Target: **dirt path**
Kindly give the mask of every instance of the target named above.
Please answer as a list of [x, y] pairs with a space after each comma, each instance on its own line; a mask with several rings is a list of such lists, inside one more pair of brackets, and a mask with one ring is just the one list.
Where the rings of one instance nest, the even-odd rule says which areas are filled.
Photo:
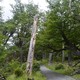
[[41, 66], [40, 69], [42, 73], [46, 76], [47, 80], [76, 80], [71, 77], [57, 73], [52, 71], [44, 66]]

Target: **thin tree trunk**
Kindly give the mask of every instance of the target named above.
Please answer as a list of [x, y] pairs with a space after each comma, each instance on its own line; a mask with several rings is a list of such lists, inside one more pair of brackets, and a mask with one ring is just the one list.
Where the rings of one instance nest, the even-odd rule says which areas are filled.
[[49, 53], [49, 65], [51, 65], [53, 60], [53, 53]]
[[68, 53], [68, 65], [71, 66], [72, 66], [72, 54], [70, 53]]
[[20, 49], [20, 61], [22, 65], [23, 59], [23, 55], [22, 46]]
[[[62, 63], [64, 63], [65, 58], [65, 54], [63, 50], [62, 51]], [[64, 43], [62, 43], [62, 49], [63, 49], [64, 49]]]
[[37, 15], [34, 17], [34, 21], [33, 25], [31, 38], [29, 50], [28, 54], [27, 63], [27, 67], [26, 65], [28, 77], [31, 78], [32, 76], [32, 69], [33, 63], [34, 51], [36, 38], [37, 25], [38, 20], [38, 16]]
[[43, 60], [46, 59], [46, 53], [43, 53], [42, 56]]

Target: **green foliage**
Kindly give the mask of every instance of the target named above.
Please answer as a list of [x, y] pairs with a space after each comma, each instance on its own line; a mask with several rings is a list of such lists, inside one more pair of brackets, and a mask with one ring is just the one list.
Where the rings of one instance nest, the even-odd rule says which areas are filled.
[[26, 70], [26, 63], [23, 63], [21, 66], [22, 71], [23, 70]]
[[66, 75], [72, 75], [70, 74], [74, 71], [73, 67], [69, 67], [69, 66], [64, 70]]
[[[20, 73], [21, 75], [21, 70], [23, 70], [23, 72], [26, 68], [26, 64], [24, 63], [23, 65], [23, 62], [27, 61], [26, 60], [27, 54], [29, 46], [30, 39], [31, 35], [31, 31], [33, 23], [34, 16], [38, 13], [39, 13], [38, 8], [38, 6], [34, 4], [22, 4], [20, 0], [15, 0], [15, 4], [10, 6], [12, 7], [12, 9], [13, 17], [10, 19], [9, 19], [4, 22], [3, 26], [2, 27], [1, 22], [0, 23], [0, 69], [1, 67], [0, 71], [7, 76], [8, 76], [13, 73], [14, 73], [14, 71], [17, 76], [21, 76]], [[34, 71], [39, 69], [39, 64], [40, 63], [36, 62], [34, 67]], [[1, 19], [2, 12], [1, 14], [1, 5], [0, 7], [0, 21], [1, 21], [2, 17]], [[20, 68], [20, 69], [17, 68], [21, 67]], [[3, 51], [2, 49], [3, 46]], [[19, 63], [21, 62], [22, 64]], [[6, 49], [6, 53], [5, 51]]]
[[16, 68], [20, 67], [20, 62], [16, 60], [12, 60], [9, 64], [9, 65], [11, 68], [12, 70], [13, 68], [13, 72]]
[[[69, 3], [70, 4], [68, 0], [62, 0], [62, 3], [61, 0], [54, 1], [50, 0], [48, 0], [49, 6], [50, 11], [48, 11], [47, 16], [47, 18], [44, 24], [45, 28], [45, 33], [41, 35], [44, 35], [48, 41], [47, 40], [47, 44], [44, 40], [44, 43], [48, 45], [48, 47], [54, 51], [60, 49], [62, 49], [62, 43], [64, 43], [64, 46], [68, 47], [69, 49], [73, 47], [74, 49], [73, 45], [71, 46], [70, 44], [75, 44], [75, 47], [80, 44], [80, 37], [77, 36], [80, 34], [80, 26], [79, 19], [76, 18], [78, 17], [80, 12], [79, 7], [80, 2], [79, 0], [77, 1], [72, 1], [71, 4], [71, 8], [69, 7]], [[77, 8], [77, 12], [76, 10]], [[69, 45], [68, 43], [69, 42]], [[76, 48], [75, 49], [76, 51]]]
[[39, 71], [37, 71], [34, 75], [34, 79], [37, 80], [46, 80], [46, 77]]
[[14, 73], [15, 69], [19, 67], [20, 67], [20, 63], [18, 61], [12, 60], [11, 62], [7, 63], [1, 65], [0, 68], [1, 68], [0, 71], [3, 75], [7, 77], [8, 76], [13, 73]]
[[47, 59], [43, 59], [41, 62], [42, 65], [46, 64], [47, 62], [48, 64], [48, 60]]
[[[2, 15], [2, 8], [0, 5], [0, 72], [6, 76], [8, 76], [14, 72], [15, 72], [15, 74], [10, 76], [11, 77], [7, 79], [10, 80], [26, 80], [26, 76], [24, 79], [24, 76], [21, 74], [25, 74], [23, 72], [26, 68], [26, 64], [24, 63], [22, 63], [26, 61], [26, 59], [28, 51], [31, 34], [31, 27], [33, 24], [33, 18], [35, 15], [35, 14], [39, 13], [38, 8], [38, 6], [33, 4], [25, 4], [25, 5], [21, 3], [21, 0], [15, 0], [15, 4], [10, 6], [12, 7], [13, 18], [12, 16], [12, 18], [7, 20], [8, 21], [3, 22]], [[69, 50], [70, 50], [70, 48], [74, 50], [74, 46], [79, 47], [80, 47], [80, 36], [79, 38], [80, 32], [80, 18], [79, 20], [80, 14], [80, 1], [78, 0], [73, 0], [71, 5], [71, 9], [69, 6], [69, 1], [67, 0], [63, 0], [60, 2], [61, 0], [51, 1], [53, 0], [47, 0], [49, 4], [49, 11], [44, 14], [39, 20], [39, 28], [37, 34], [37, 39], [35, 53], [36, 53], [35, 55], [37, 60], [41, 60], [43, 57], [43, 55], [45, 52], [48, 58], [48, 53], [52, 52], [50, 51], [56, 52], [54, 59], [58, 62], [61, 60], [61, 56], [57, 57], [57, 59], [56, 60], [56, 55], [61, 54], [57, 52], [55, 51], [59, 51], [59, 49], [62, 49], [62, 43], [64, 43], [64, 47]], [[65, 74], [70, 74], [74, 69], [71, 67], [65, 66], [65, 68], [63, 64], [56, 64], [55, 67], [53, 64], [52, 68], [54, 66], [54, 71], [61, 72]], [[39, 71], [39, 69], [41, 62], [37, 61], [34, 61], [33, 68], [33, 72], [38, 71]], [[37, 73], [36, 76], [38, 76], [34, 79], [39, 80], [40, 77], [42, 77], [40, 73]], [[43, 60], [42, 63], [43, 64], [47, 63], [47, 60]], [[19, 77], [17, 78], [15, 78], [15, 75], [17, 76]], [[45, 17], [47, 19], [42, 19]], [[69, 52], [66, 52], [66, 56], [67, 54]], [[7, 42], [11, 42], [10, 44]], [[79, 68], [80, 66], [76, 66]], [[21, 62], [22, 64], [19, 63]], [[66, 40], [65, 38], [66, 36]], [[78, 57], [77, 59], [79, 59]], [[17, 62], [16, 60], [17, 58]], [[40, 80], [42, 80], [41, 78]]]
[[15, 71], [15, 73], [16, 77], [20, 77], [23, 73], [23, 71], [19, 68], [18, 67]]
[[41, 70], [40, 69], [40, 61], [38, 61], [34, 60], [33, 67], [33, 72]]
[[[26, 74], [25, 72], [22, 76], [16, 77], [15, 74], [12, 74], [7, 77], [7, 80], [26, 80], [27, 78]], [[42, 73], [38, 71], [39, 72], [36, 72], [32, 75], [34, 75], [34, 79], [37, 80], [45, 80], [47, 79], [43, 76], [45, 75], [40, 74]]]
[[64, 69], [64, 68], [63, 64], [58, 64], [55, 66], [55, 70]]
[[9, 52], [6, 51], [8, 50], [4, 50], [3, 52], [3, 48], [0, 52], [1, 52], [0, 57], [0, 63], [4, 62], [4, 61], [6, 58]]
[[[16, 1], [18, 0], [15, 0], [15, 5], [11, 5], [12, 9], [13, 17], [10, 19], [6, 20], [3, 24], [2, 26], [0, 22], [0, 53], [3, 55], [4, 51], [5, 52], [4, 48], [6, 48], [6, 52], [8, 53], [5, 53], [5, 56], [1, 56], [0, 57], [0, 62], [4, 61], [6, 55], [6, 58], [8, 58], [9, 61], [14, 58], [14, 59], [18, 59], [17, 60], [22, 62], [27, 60], [24, 60], [27, 58], [24, 58], [28, 56], [27, 55], [26, 53], [28, 53], [29, 43], [31, 35], [31, 27], [33, 24], [33, 19], [36, 14], [39, 13], [38, 8], [38, 6], [34, 4], [22, 4], [20, 0]], [[15, 64], [14, 64], [15, 62], [14, 61], [9, 65], [13, 68]], [[2, 10], [0, 5], [0, 19], [2, 14], [1, 12]], [[22, 56], [23, 58], [20, 57]], [[12, 66], [13, 64], [13, 67]]]
[[79, 80], [80, 78], [80, 74], [77, 74], [73, 76], [76, 80]]
[[[48, 66], [48, 65], [46, 66], [55, 72], [66, 75], [71, 75], [74, 71], [74, 67], [69, 66], [66, 62], [63, 64], [59, 62], [57, 63], [58, 62], [54, 62], [53, 64]], [[55, 70], [55, 68], [56, 68], [56, 69]]]

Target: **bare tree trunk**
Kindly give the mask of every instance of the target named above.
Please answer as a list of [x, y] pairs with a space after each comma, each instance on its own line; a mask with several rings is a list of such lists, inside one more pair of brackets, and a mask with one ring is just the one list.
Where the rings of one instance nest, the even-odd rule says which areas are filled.
[[49, 53], [49, 65], [51, 65], [53, 60], [53, 53]]
[[33, 63], [34, 51], [36, 38], [37, 25], [38, 20], [38, 16], [37, 15], [34, 17], [34, 21], [33, 25], [31, 38], [29, 50], [28, 54], [27, 63], [27, 67], [26, 65], [28, 77], [31, 78], [32, 76], [32, 69]]
[[23, 60], [23, 56], [22, 47], [20, 49], [20, 61], [22, 65]]
[[72, 54], [70, 53], [68, 53], [68, 65], [71, 66], [72, 66]]
[[43, 52], [42, 57], [43, 60], [46, 59], [46, 53], [44, 53]]
[[69, 0], [69, 7], [71, 11], [71, 6], [72, 0]]
[[[64, 63], [65, 58], [65, 54], [63, 50], [62, 51], [62, 63]], [[62, 49], [63, 49], [64, 49], [64, 43], [62, 43]]]

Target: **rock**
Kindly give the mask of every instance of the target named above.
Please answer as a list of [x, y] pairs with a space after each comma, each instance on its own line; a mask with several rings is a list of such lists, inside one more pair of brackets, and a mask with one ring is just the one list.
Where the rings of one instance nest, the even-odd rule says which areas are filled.
[[0, 74], [0, 80], [6, 80], [5, 76], [4, 76]]

